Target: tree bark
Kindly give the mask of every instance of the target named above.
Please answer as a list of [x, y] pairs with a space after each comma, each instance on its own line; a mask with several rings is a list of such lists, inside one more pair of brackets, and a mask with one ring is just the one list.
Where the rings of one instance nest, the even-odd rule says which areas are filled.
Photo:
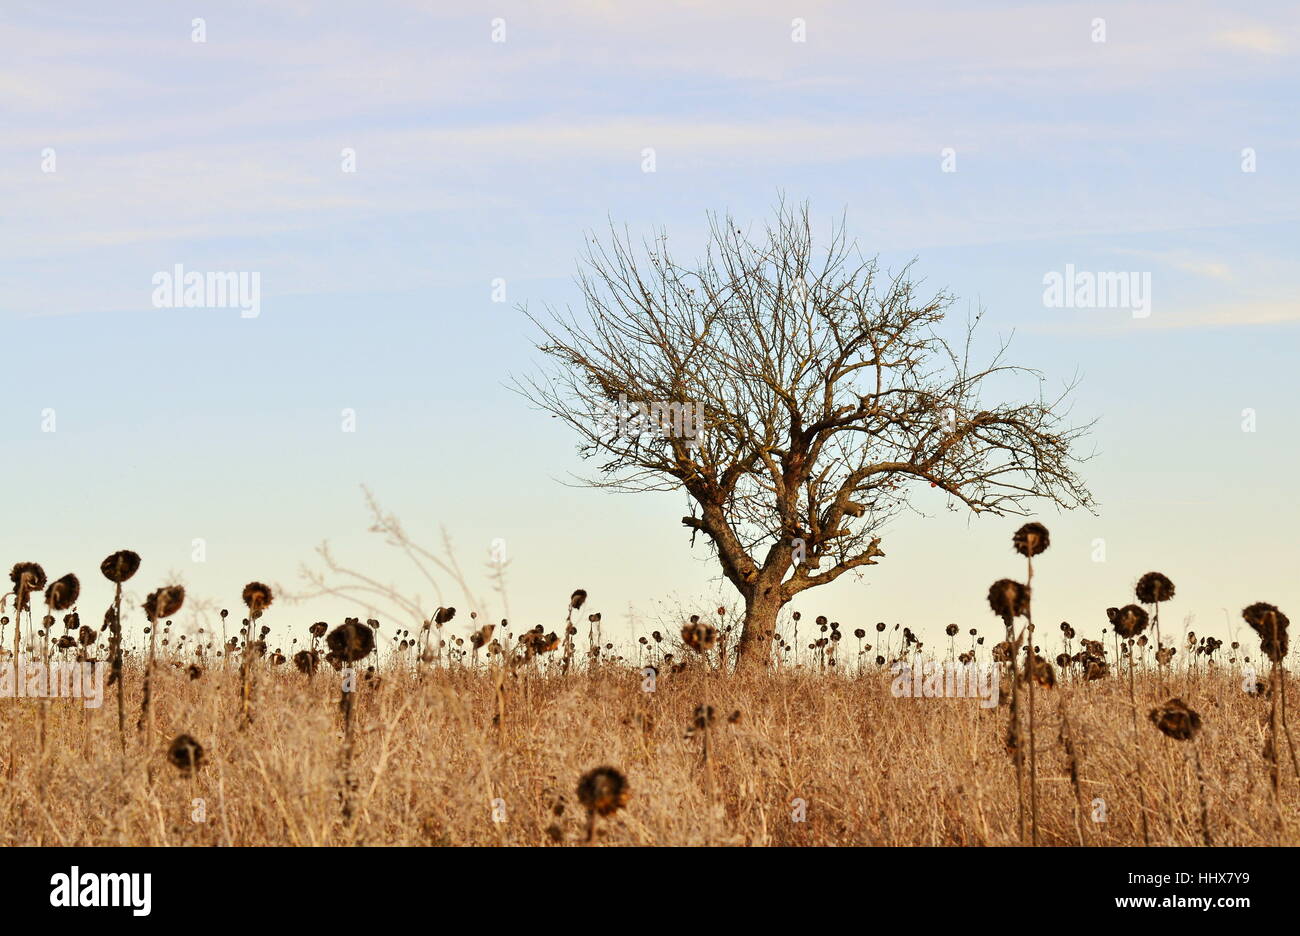
[[771, 666], [771, 645], [776, 633], [778, 613], [788, 600], [782, 597], [779, 587], [765, 588], [760, 586], [754, 589], [751, 596], [746, 596], [746, 609], [741, 633], [737, 648], [736, 672], [756, 672]]

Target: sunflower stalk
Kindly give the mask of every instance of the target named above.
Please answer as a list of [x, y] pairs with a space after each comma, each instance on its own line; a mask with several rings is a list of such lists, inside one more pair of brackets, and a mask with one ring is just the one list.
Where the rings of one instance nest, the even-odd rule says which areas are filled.
[[114, 583], [114, 599], [108, 624], [109, 633], [110, 683], [116, 683], [117, 705], [122, 774], [126, 774], [126, 754], [124, 676], [122, 642], [122, 584], [134, 575], [140, 564], [140, 556], [129, 550], [122, 550], [108, 556], [101, 564], [100, 569], [105, 578]]
[[1141, 748], [1138, 731], [1137, 714], [1138, 710], [1135, 698], [1134, 671], [1131, 645], [1129, 651], [1129, 694], [1132, 717], [1135, 771], [1137, 776], [1136, 786], [1139, 802], [1139, 811], [1144, 845], [1150, 847], [1150, 837], [1145, 796], [1145, 780], [1142, 769]]
[[[1027, 625], [1028, 641], [1026, 667], [1029, 687], [1029, 755], [1031, 830], [1031, 841], [1036, 847], [1039, 843], [1036, 755], [1036, 723], [1035, 686], [1038, 680], [1036, 653], [1034, 641], [1034, 626], [1032, 618], [1032, 588], [1033, 568], [1032, 557], [1035, 553], [1035, 548], [1029, 547], [1025, 550], [1027, 557], [1027, 575], [1026, 588], [1027, 596], [1025, 614]], [[1042, 536], [1046, 539], [1046, 530]]]
[[1193, 747], [1194, 764], [1198, 785], [1198, 791], [1200, 811], [1200, 820], [1204, 847], [1213, 847], [1213, 842], [1210, 830], [1205, 779], [1200, 752], [1199, 744], [1194, 742]]
[[1083, 820], [1085, 809], [1081, 781], [1081, 771], [1080, 758], [1074, 740], [1074, 736], [1067, 709], [1064, 691], [1063, 690], [1058, 703], [1061, 722], [1060, 740], [1066, 756], [1069, 775], [1076, 801], [1075, 814], [1076, 829], [1079, 846], [1086, 846], [1085, 826]]

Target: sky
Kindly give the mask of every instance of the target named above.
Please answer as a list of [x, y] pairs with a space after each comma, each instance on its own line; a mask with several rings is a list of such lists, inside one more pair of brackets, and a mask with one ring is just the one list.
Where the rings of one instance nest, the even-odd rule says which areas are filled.
[[[145, 557], [136, 591], [182, 580], [199, 607], [237, 607], [243, 583], [263, 579], [283, 594], [265, 619], [279, 645], [315, 620], [367, 614], [354, 600], [286, 600], [311, 590], [300, 572], [326, 540], [340, 563], [413, 596], [499, 619], [506, 609], [487, 577], [493, 548], [504, 557], [511, 629], [561, 625], [570, 591], [585, 587], [610, 639], [625, 640], [736, 598], [701, 544], [691, 550], [681, 495], [617, 495], [565, 483], [584, 468], [565, 429], [512, 391], [510, 381], [543, 365], [524, 311], [572, 306], [583, 237], [613, 222], [638, 235], [668, 230], [680, 259], [702, 247], [709, 211], [759, 230], [779, 198], [808, 203], [822, 232], [842, 216], [862, 251], [958, 296], [953, 315], [984, 309], [983, 341], [1011, 338], [1011, 360], [1042, 370], [1047, 392], [1075, 380], [1074, 420], [1096, 421], [1082, 471], [1099, 504], [1096, 515], [1039, 507], [1054, 543], [1035, 568], [1035, 615], [1095, 637], [1144, 571], [1162, 570], [1178, 587], [1164, 620], [1227, 639], [1255, 600], [1298, 608], [1296, 495], [1300, 242], [1300, 9], [1293, 4], [1164, 3], [878, 4], [799, 2], [298, 3], [2, 3], [0, 7], [0, 396], [6, 502], [0, 532], [5, 558], [83, 577], [82, 615], [94, 619], [111, 594], [95, 567], [111, 551], [130, 547]], [[948, 622], [997, 633], [984, 597], [992, 580], [1024, 573], [1009, 540], [1022, 519], [962, 516], [919, 490], [916, 511], [879, 530], [887, 557], [863, 573], [803, 594], [791, 608], [853, 627], [900, 622], [937, 644]], [[259, 309], [158, 307], [154, 276], [182, 268], [259, 275]], [[1067, 308], [1045, 301], [1045, 278], [1070, 271], [1132, 273], [1150, 288], [1147, 308]], [[362, 484], [434, 553], [449, 541], [476, 599], [440, 575], [436, 588], [370, 528]]]

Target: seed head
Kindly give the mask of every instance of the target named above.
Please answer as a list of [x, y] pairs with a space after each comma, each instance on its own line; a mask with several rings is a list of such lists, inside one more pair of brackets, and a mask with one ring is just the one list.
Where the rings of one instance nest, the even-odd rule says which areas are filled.
[[344, 623], [328, 634], [326, 641], [332, 655], [342, 662], [356, 662], [370, 654], [375, 649], [375, 637], [372, 629], [355, 618], [347, 618]]
[[120, 584], [128, 580], [138, 571], [141, 560], [138, 554], [129, 550], [120, 550], [107, 557], [101, 564], [100, 568], [102, 573], [109, 581]]
[[179, 612], [183, 604], [186, 592], [182, 586], [167, 586], [149, 594], [144, 604], [144, 610], [150, 622], [156, 622], [173, 616]]
[[553, 651], [560, 646], [560, 638], [554, 631], [546, 635], [542, 626], [538, 625], [529, 631], [520, 636], [520, 642], [530, 656]]
[[38, 563], [21, 562], [14, 565], [11, 571], [10, 578], [13, 585], [13, 593], [19, 597], [19, 604], [18, 611], [26, 610], [27, 605], [27, 597], [30, 593], [44, 589], [47, 582], [46, 575], [42, 567]]
[[1122, 638], [1129, 639], [1139, 635], [1147, 626], [1149, 619], [1147, 612], [1138, 605], [1128, 605], [1122, 608], [1107, 608], [1107, 616], [1116, 634]]
[[1037, 522], [1030, 522], [1019, 528], [1013, 536], [1013, 546], [1016, 552], [1027, 557], [1032, 557], [1040, 554], [1046, 550], [1050, 544], [1049, 532], [1045, 526]]
[[69, 573], [49, 585], [45, 595], [47, 605], [54, 611], [65, 611], [71, 608], [78, 600], [80, 585], [76, 575]]
[[[1047, 688], [1054, 688], [1056, 684], [1056, 676], [1055, 671], [1051, 663], [1040, 655], [1035, 654], [1032, 673], [1034, 681], [1040, 686]], [[1023, 681], [1027, 681], [1030, 673], [1029, 662], [1027, 659], [1021, 676]]]
[[989, 604], [993, 612], [1009, 623], [1013, 618], [1025, 615], [1029, 611], [1030, 599], [1030, 589], [1022, 584], [1010, 579], [1002, 579], [995, 582], [990, 588], [988, 595]]
[[712, 706], [704, 705], [699, 705], [695, 708], [692, 718], [691, 726], [688, 730], [686, 737], [691, 738], [698, 731], [702, 731], [710, 727], [714, 722], [716, 718], [716, 711]]
[[682, 639], [690, 648], [702, 654], [706, 652], [714, 646], [717, 638], [717, 631], [713, 626], [701, 621], [696, 617], [682, 628]]
[[1138, 580], [1135, 590], [1137, 599], [1144, 604], [1153, 604], [1170, 600], [1174, 597], [1175, 586], [1168, 577], [1158, 572], [1148, 572]]
[[181, 734], [174, 739], [168, 749], [168, 759], [184, 775], [189, 775], [195, 770], [202, 766], [204, 758], [204, 752], [201, 744], [188, 734]]
[[1149, 711], [1149, 718], [1163, 734], [1176, 740], [1192, 740], [1202, 727], [1202, 720], [1199, 714], [1186, 705], [1180, 698], [1172, 698], [1162, 706]]
[[251, 582], [244, 587], [242, 594], [242, 600], [249, 609], [251, 617], [255, 620], [273, 602], [272, 590], [266, 585], [260, 582]]
[[616, 768], [605, 766], [596, 768], [583, 775], [577, 787], [577, 793], [579, 800], [589, 812], [604, 816], [610, 815], [626, 805], [630, 797], [630, 788], [627, 780]]
[[1280, 663], [1288, 652], [1288, 636], [1289, 618], [1274, 605], [1258, 602], [1244, 609], [1242, 615], [1249, 625], [1260, 636], [1261, 650], [1271, 661]]

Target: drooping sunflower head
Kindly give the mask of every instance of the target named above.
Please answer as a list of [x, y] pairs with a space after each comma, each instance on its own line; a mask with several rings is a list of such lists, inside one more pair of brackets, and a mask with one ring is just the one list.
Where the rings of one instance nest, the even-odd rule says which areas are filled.
[[1175, 589], [1174, 583], [1164, 574], [1157, 572], [1148, 572], [1139, 579], [1135, 588], [1136, 597], [1142, 604], [1154, 604], [1170, 600], [1174, 597]]
[[157, 622], [173, 616], [178, 613], [183, 605], [185, 597], [185, 589], [181, 585], [163, 587], [148, 595], [144, 604], [145, 613], [151, 622]]
[[1030, 602], [1030, 588], [1011, 579], [1000, 579], [989, 588], [988, 601], [993, 612], [1008, 622], [1015, 618], [1027, 614]]
[[580, 802], [591, 812], [603, 816], [610, 815], [627, 805], [630, 797], [630, 787], [625, 776], [614, 767], [604, 766], [593, 769], [582, 776], [578, 785], [577, 794]]
[[1271, 661], [1280, 663], [1287, 654], [1289, 619], [1277, 606], [1262, 602], [1258, 602], [1242, 610], [1243, 617], [1260, 638], [1261, 650]]
[[330, 632], [326, 639], [327, 644], [333, 656], [342, 662], [355, 662], [364, 658], [375, 649], [375, 637], [372, 629], [355, 618], [347, 618], [344, 623]]
[[1192, 740], [1202, 728], [1202, 717], [1179, 698], [1172, 698], [1162, 706], [1150, 710], [1149, 718], [1163, 734], [1176, 740]]
[[685, 625], [682, 630], [682, 636], [683, 642], [692, 649], [701, 654], [705, 653], [714, 646], [717, 638], [717, 632], [714, 627], [698, 619], [698, 616], [693, 616], [692, 620]]
[[101, 572], [109, 581], [120, 584], [130, 579], [139, 569], [141, 560], [138, 554], [129, 550], [120, 550], [107, 557], [101, 564]]
[[204, 751], [202, 745], [189, 734], [180, 734], [171, 743], [168, 749], [168, 760], [184, 775], [189, 775], [202, 766], [204, 759]]
[[80, 586], [79, 580], [75, 574], [69, 573], [50, 584], [46, 591], [45, 597], [47, 605], [54, 611], [66, 611], [74, 606], [79, 596]]
[[44, 589], [47, 583], [46, 575], [43, 569], [39, 564], [31, 562], [21, 562], [14, 565], [10, 574], [14, 595], [23, 596]]
[[1036, 522], [1030, 522], [1020, 527], [1013, 536], [1013, 549], [1022, 555], [1031, 558], [1044, 552], [1050, 546], [1050, 537], [1049, 532], [1043, 524]]
[[1147, 612], [1139, 606], [1130, 604], [1121, 608], [1107, 608], [1107, 615], [1115, 633], [1122, 638], [1129, 639], [1139, 635], [1147, 626], [1149, 619]]
[[255, 620], [273, 602], [273, 595], [271, 589], [266, 585], [260, 582], [251, 582], [244, 587], [242, 594], [242, 600], [249, 609], [251, 617]]

